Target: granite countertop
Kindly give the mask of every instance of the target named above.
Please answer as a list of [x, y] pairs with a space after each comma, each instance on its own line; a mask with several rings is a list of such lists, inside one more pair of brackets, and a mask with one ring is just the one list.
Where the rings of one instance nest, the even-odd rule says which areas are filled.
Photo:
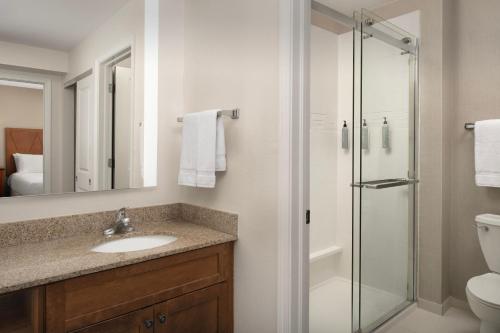
[[[124, 236], [114, 236], [106, 239], [101, 233], [93, 233], [33, 243], [20, 244], [1, 248], [0, 265], [0, 294], [46, 284], [100, 271], [128, 265], [219, 244], [236, 241], [238, 236], [215, 230], [200, 224], [187, 222], [182, 219], [174, 219], [162, 222], [141, 223], [135, 226], [136, 230]], [[124, 253], [97, 253], [90, 251], [93, 247], [107, 241], [128, 237], [147, 235], [170, 235], [178, 238], [175, 242], [151, 249]]]

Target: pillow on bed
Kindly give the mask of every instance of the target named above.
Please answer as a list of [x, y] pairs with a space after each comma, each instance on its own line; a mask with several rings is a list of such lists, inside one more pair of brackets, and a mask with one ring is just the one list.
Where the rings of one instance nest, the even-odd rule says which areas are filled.
[[43, 155], [24, 154], [15, 153], [13, 156], [15, 161], [17, 172], [43, 173]]

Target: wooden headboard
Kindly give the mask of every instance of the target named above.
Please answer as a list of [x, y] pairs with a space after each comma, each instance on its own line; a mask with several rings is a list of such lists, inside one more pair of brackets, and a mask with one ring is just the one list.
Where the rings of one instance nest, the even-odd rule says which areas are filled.
[[35, 154], [43, 154], [43, 129], [33, 129], [11, 128], [5, 128], [5, 149], [6, 177], [9, 177], [12, 173], [16, 172], [16, 167], [13, 155], [14, 153]]

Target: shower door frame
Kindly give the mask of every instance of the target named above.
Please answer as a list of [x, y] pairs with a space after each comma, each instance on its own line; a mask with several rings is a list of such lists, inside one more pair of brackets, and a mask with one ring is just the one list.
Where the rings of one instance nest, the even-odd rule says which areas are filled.
[[[408, 67], [409, 71], [409, 109], [408, 126], [409, 130], [408, 179], [417, 179], [416, 183], [409, 185], [408, 198], [408, 221], [410, 225], [408, 235], [408, 271], [407, 300], [365, 328], [359, 327], [355, 331], [354, 314], [355, 301], [354, 296], [354, 282], [359, 282], [358, 299], [358, 311], [360, 311], [362, 295], [361, 291], [362, 271], [361, 265], [362, 261], [361, 253], [362, 245], [361, 237], [362, 213], [361, 206], [355, 207], [355, 190], [353, 186], [353, 210], [352, 219], [353, 235], [352, 244], [353, 248], [352, 267], [352, 280], [353, 284], [352, 303], [352, 332], [371, 332], [381, 326], [417, 301], [418, 245], [417, 241], [418, 229], [418, 193], [419, 165], [418, 161], [419, 139], [419, 37], [411, 36], [415, 44], [409, 49], [400, 50], [410, 54]], [[364, 117], [363, 112], [363, 46], [365, 34], [400, 49], [399, 45], [384, 38], [376, 38], [382, 35], [374, 32], [378, 30], [365, 23], [366, 18], [382, 25], [387, 24], [392, 25], [385, 19], [381, 18], [370, 12], [363, 10], [357, 15], [356, 24], [353, 34], [353, 82], [359, 81], [360, 87], [358, 92], [353, 83], [353, 124], [356, 118], [356, 111], [358, 107], [360, 114], [360, 119]], [[354, 257], [355, 249], [355, 223], [359, 224], [358, 246], [359, 256], [357, 264]], [[355, 184], [355, 165], [356, 157], [353, 149], [353, 168], [352, 183]], [[362, 174], [362, 150], [360, 145], [359, 168], [360, 178]], [[361, 205], [363, 188], [359, 188], [359, 205]], [[355, 265], [359, 265], [357, 273], [358, 280], [355, 281]], [[355, 209], [360, 209], [357, 221], [354, 213]], [[361, 325], [361, 314], [358, 313], [358, 325]], [[353, 130], [353, 146], [357, 135]], [[355, 59], [358, 51], [360, 59]], [[356, 38], [356, 30], [359, 34]], [[361, 145], [361, 141], [357, 144]]]

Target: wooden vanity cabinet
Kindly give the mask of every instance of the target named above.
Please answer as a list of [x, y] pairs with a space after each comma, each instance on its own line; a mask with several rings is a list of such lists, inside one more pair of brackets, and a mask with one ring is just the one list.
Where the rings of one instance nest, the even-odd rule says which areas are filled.
[[232, 313], [230, 312], [229, 299], [229, 292], [227, 283], [223, 283], [182, 296], [162, 303], [155, 306], [155, 314], [156, 318], [155, 333], [228, 333], [233, 330], [230, 325]]
[[154, 332], [154, 315], [153, 308], [151, 307], [140, 310], [99, 323], [79, 330], [73, 331], [75, 333], [147, 333]]
[[228, 287], [227, 283], [222, 283], [208, 288], [193, 292], [189, 294], [143, 309], [71, 332], [74, 333], [184, 333], [226, 333], [230, 332], [230, 314], [228, 306]]
[[43, 311], [44, 289], [43, 287], [38, 287], [19, 291], [3, 295], [0, 296], [0, 333], [44, 333]]
[[47, 285], [45, 289], [45, 333], [188, 333], [233, 333], [233, 243], [226, 243], [140, 263], [83, 276]]

